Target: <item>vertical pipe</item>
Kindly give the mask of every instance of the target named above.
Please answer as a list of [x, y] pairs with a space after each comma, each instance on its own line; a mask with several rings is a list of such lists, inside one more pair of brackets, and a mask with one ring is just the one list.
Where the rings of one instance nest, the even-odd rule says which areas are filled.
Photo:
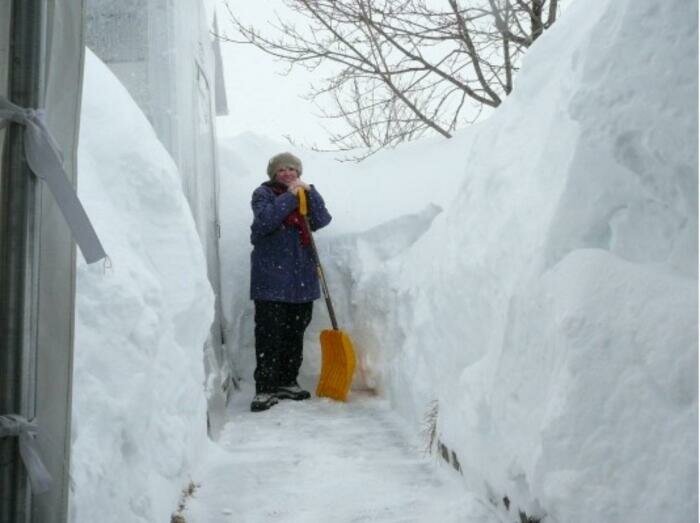
[[[29, 417], [33, 414], [32, 396], [32, 364], [35, 340], [35, 331], [32, 320], [36, 305], [33, 295], [36, 274], [35, 233], [37, 221], [35, 217], [37, 182], [25, 161], [22, 127], [12, 123], [7, 132], [0, 179], [0, 414], [14, 413]], [[8, 98], [16, 104], [25, 107], [37, 107], [40, 101], [43, 40], [43, 0], [12, 0], [10, 31], [10, 53], [8, 77]], [[0, 523], [25, 523], [31, 516], [31, 499], [25, 470], [19, 456], [17, 438], [2, 438], [0, 445]]]

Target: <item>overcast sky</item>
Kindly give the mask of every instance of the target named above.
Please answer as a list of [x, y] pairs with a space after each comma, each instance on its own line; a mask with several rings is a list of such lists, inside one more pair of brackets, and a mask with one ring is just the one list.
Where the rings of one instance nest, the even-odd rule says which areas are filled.
[[[326, 127], [338, 132], [343, 130], [341, 122], [320, 118], [321, 111], [313, 103], [302, 98], [308, 91], [310, 85], [320, 83], [324, 74], [319, 71], [313, 72], [297, 67], [285, 76], [289, 66], [252, 46], [221, 42], [221, 46], [229, 110], [229, 116], [217, 118], [219, 137], [234, 136], [247, 131], [251, 131], [284, 142], [286, 135], [290, 135], [298, 145], [328, 145]], [[204, 0], [208, 10], [217, 9], [220, 32], [225, 35], [235, 36], [231, 26], [229, 13], [225, 6], [226, 2], [244, 23], [253, 25], [265, 34], [275, 34], [268, 23], [276, 21], [276, 14], [287, 22], [296, 20], [300, 24], [306, 24], [305, 18], [286, 8], [282, 0]], [[448, 0], [427, 0], [427, 4], [443, 8]], [[479, 117], [485, 118], [490, 111], [484, 111]]]
[[[324, 142], [326, 133], [321, 125], [332, 126], [333, 122], [316, 117], [321, 112], [311, 103], [300, 98], [306, 93], [309, 85], [320, 78], [320, 73], [313, 74], [296, 67], [289, 75], [284, 76], [287, 66], [253, 47], [222, 42], [221, 46], [229, 108], [229, 116], [218, 118], [219, 135], [223, 137], [236, 135], [249, 130], [285, 142], [284, 135], [291, 135], [300, 145]], [[230, 0], [230, 4], [243, 20], [265, 29], [268, 21], [275, 21], [275, 11], [288, 18], [290, 14], [284, 7], [281, 0]], [[220, 31], [232, 35], [228, 12], [220, 0], [218, 11]]]

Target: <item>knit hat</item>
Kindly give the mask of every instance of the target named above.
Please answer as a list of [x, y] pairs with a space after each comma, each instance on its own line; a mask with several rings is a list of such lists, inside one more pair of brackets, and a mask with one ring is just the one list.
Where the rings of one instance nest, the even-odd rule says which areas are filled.
[[274, 180], [276, 174], [279, 168], [290, 166], [297, 170], [299, 177], [302, 173], [302, 163], [300, 159], [288, 152], [284, 152], [274, 156], [269, 160], [267, 168], [267, 173], [270, 179]]

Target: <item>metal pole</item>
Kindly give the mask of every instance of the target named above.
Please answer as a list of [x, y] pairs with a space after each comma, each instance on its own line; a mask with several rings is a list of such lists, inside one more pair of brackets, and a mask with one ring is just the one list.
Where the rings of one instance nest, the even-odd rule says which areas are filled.
[[[34, 250], [36, 231], [36, 180], [25, 161], [22, 126], [11, 124], [8, 129], [0, 174], [0, 414], [16, 413], [31, 418], [33, 414], [32, 372], [36, 335], [33, 323], [36, 307], [34, 295], [37, 261]], [[16, 104], [25, 107], [36, 107], [40, 105], [42, 70], [43, 34], [43, 0], [12, 0], [10, 31], [10, 52], [8, 78], [8, 98]], [[24, 523], [31, 517], [31, 498], [25, 469], [19, 457], [17, 438], [2, 438], [0, 442], [0, 523]]]

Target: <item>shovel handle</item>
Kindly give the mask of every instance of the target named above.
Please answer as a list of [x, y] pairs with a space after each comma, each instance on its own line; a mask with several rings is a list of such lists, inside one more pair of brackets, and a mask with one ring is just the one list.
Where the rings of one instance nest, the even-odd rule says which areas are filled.
[[308, 212], [308, 210], [307, 199], [305, 190], [301, 189], [298, 191], [299, 207], [299, 213], [303, 216], [307, 216]]
[[326, 280], [312, 233], [308, 217], [308, 207], [306, 194], [303, 189], [298, 191], [299, 207], [299, 212], [303, 217], [310, 239], [312, 251], [317, 270], [331, 321], [333, 330], [339, 330]]

